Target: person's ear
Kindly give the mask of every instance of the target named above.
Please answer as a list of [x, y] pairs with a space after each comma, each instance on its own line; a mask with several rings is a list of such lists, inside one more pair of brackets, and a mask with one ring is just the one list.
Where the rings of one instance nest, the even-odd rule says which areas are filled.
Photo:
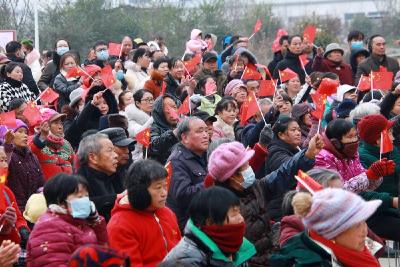
[[93, 163], [91, 164], [97, 165], [99, 160], [99, 159], [98, 155], [97, 155], [93, 153], [89, 153], [88, 158], [88, 162]]

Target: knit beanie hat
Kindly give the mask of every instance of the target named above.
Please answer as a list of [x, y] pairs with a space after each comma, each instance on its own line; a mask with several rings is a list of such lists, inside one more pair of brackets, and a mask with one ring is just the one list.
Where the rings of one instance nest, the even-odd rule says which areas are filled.
[[[314, 231], [318, 234], [329, 240], [330, 240], [342, 233], [356, 224], [367, 220], [376, 210], [380, 206], [382, 202], [381, 200], [366, 201], [356, 194], [346, 190], [334, 188], [328, 188], [317, 192], [312, 196], [311, 203], [306, 201], [298, 201], [303, 196], [299, 193], [294, 197], [292, 203], [296, 213], [303, 217], [303, 222], [306, 227]], [[299, 207], [302, 207], [307, 214], [299, 212]]]
[[362, 118], [358, 123], [358, 132], [361, 140], [364, 141], [369, 144], [374, 145], [376, 144], [376, 141], [380, 139], [381, 132], [386, 129], [388, 129], [392, 127], [395, 123], [395, 121], [390, 121], [386, 119], [383, 115], [379, 114], [375, 114], [371, 115], [368, 115]]
[[115, 250], [104, 246], [96, 245], [86, 245], [78, 248], [72, 255], [68, 266], [71, 267], [118, 267], [122, 266], [126, 267], [129, 266], [129, 257], [123, 253], [119, 252]]
[[223, 182], [227, 180], [244, 164], [252, 158], [254, 154], [254, 150], [246, 150], [242, 143], [236, 142], [231, 142], [222, 144], [215, 149], [210, 156], [208, 164], [208, 171], [212, 178], [213, 178], [219, 182]]
[[22, 128], [26, 128], [28, 131], [28, 126], [21, 120], [20, 119], [16, 119], [15, 121], [16, 123], [16, 127], [12, 128], [12, 131], [15, 133], [18, 129]]
[[345, 118], [349, 117], [350, 112], [357, 106], [356, 102], [350, 99], [346, 99], [341, 103], [340, 103], [338, 107], [336, 109], [337, 118]]
[[243, 87], [247, 89], [246, 85], [244, 84], [242, 80], [238, 79], [233, 79], [226, 85], [224, 93], [225, 96], [230, 96], [234, 89], [239, 87]]

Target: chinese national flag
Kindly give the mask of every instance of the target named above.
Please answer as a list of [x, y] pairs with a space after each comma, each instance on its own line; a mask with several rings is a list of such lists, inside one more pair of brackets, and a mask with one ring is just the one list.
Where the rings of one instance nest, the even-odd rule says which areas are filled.
[[109, 43], [108, 47], [109, 55], [113, 56], [117, 56], [119, 57], [121, 52], [122, 46], [122, 44], [116, 43]]
[[305, 67], [309, 62], [309, 61], [306, 54], [301, 54], [299, 57], [301, 63], [303, 68], [305, 68]]
[[162, 89], [160, 95], [164, 95], [166, 92], [166, 87], [167, 87], [165, 82], [163, 80], [162, 85]]
[[178, 109], [178, 113], [182, 115], [182, 114], [186, 114], [190, 112], [189, 102], [191, 97], [187, 96], [180, 107]]
[[259, 19], [258, 18], [254, 26], [253, 33], [257, 33], [262, 27], [262, 21]]
[[207, 96], [212, 94], [216, 92], [217, 87], [215, 82], [207, 82], [205, 85], [205, 95]]
[[29, 121], [29, 125], [31, 126], [35, 126], [41, 122], [41, 114], [35, 102], [28, 102], [26, 107], [23, 113], [23, 116]]
[[136, 134], [136, 141], [146, 147], [149, 147], [150, 145], [150, 128], [146, 128]]
[[315, 39], [316, 33], [316, 27], [312, 25], [309, 25], [305, 27], [303, 35], [303, 39], [305, 43], [308, 43], [313, 44]]
[[367, 76], [362, 75], [360, 78], [358, 86], [358, 90], [361, 91], [366, 91], [371, 89], [371, 83], [370, 78], [371, 77]]
[[383, 130], [381, 134], [381, 140], [380, 153], [383, 154], [393, 151], [394, 147], [391, 139], [390, 138], [387, 130]]
[[312, 194], [323, 189], [322, 185], [317, 182], [312, 178], [309, 176], [304, 172], [300, 170], [298, 171], [298, 175], [296, 176], [295, 177], [298, 182], [298, 188], [303, 188], [307, 190]]
[[323, 94], [329, 96], [336, 93], [339, 85], [339, 81], [328, 78], [323, 78], [317, 90], [319, 92], [317, 93]]
[[189, 75], [193, 74], [196, 70], [197, 66], [201, 63], [201, 56], [200, 54], [196, 54], [193, 58], [187, 61], [184, 61], [183, 63]]
[[254, 92], [252, 92], [252, 93], [248, 95], [246, 100], [243, 104], [241, 109], [240, 122], [241, 125], [245, 125], [247, 121], [259, 111], [256, 97], [255, 96]]
[[112, 69], [110, 65], [108, 65], [102, 69], [101, 72], [101, 79], [103, 82], [106, 88], [109, 88], [113, 86], [113, 85], [116, 81], [112, 72]]
[[59, 96], [60, 95], [51, 88], [49, 87], [46, 89], [40, 94], [39, 99], [46, 103], [52, 103], [56, 100], [57, 100]]
[[278, 70], [281, 83], [283, 83], [298, 76], [298, 74], [289, 68], [287, 68], [283, 70], [284, 71]]
[[0, 113], [0, 125], [4, 125], [11, 128], [15, 128], [16, 126], [16, 122], [15, 111], [9, 111], [11, 112]]
[[241, 79], [244, 80], [261, 80], [262, 78], [262, 74], [257, 71], [257, 67], [256, 66], [252, 64], [247, 64], [249, 65], [246, 65], [244, 72]]
[[169, 107], [168, 106], [167, 111], [172, 118], [178, 121], [179, 121], [179, 114], [178, 112], [175, 108]]
[[80, 67], [77, 66], [72, 68], [67, 72], [66, 78], [77, 77], [84, 76], [85, 74]]
[[8, 173], [8, 169], [7, 167], [5, 168], [0, 168], [0, 187], [4, 186], [6, 184]]
[[167, 172], [166, 183], [167, 187], [167, 191], [168, 193], [169, 189], [172, 177], [172, 166], [171, 161], [168, 161], [165, 166], [165, 168]]
[[390, 90], [392, 86], [393, 76], [393, 72], [381, 71], [379, 72], [371, 72], [372, 85], [372, 89]]
[[315, 93], [310, 95], [315, 105], [315, 110], [310, 113], [316, 118], [320, 120], [323, 119], [325, 108], [326, 99], [326, 95], [322, 95], [317, 92]]
[[259, 94], [258, 92], [259, 97], [264, 97], [273, 96], [275, 92], [275, 88], [274, 81], [272, 80], [262, 80], [260, 81], [260, 85]]

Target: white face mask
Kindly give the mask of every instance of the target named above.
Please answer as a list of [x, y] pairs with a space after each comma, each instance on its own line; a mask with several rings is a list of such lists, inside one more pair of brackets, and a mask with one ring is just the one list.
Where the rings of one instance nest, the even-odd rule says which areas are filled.
[[243, 181], [241, 185], [244, 189], [246, 189], [253, 185], [256, 179], [255, 174], [251, 167], [249, 166], [247, 169], [241, 172], [242, 175], [244, 180]]

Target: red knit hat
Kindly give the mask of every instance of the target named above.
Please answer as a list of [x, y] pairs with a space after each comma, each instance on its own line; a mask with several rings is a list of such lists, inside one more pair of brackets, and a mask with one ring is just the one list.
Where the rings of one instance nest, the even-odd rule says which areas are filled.
[[368, 115], [364, 117], [359, 121], [358, 126], [358, 132], [361, 140], [364, 141], [369, 144], [374, 145], [376, 144], [376, 141], [380, 139], [381, 132], [386, 129], [388, 129], [392, 127], [395, 123], [394, 121], [390, 121], [386, 119], [383, 115], [377, 114], [373, 114], [375, 115]]

